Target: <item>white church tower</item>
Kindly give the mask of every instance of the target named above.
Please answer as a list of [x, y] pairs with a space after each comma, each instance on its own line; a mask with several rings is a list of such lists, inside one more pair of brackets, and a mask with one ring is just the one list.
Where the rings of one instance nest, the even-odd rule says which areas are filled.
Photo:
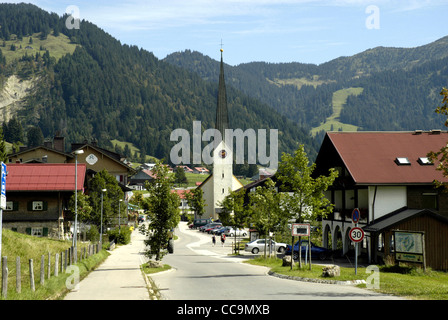
[[219, 219], [219, 214], [221, 210], [219, 203], [229, 194], [229, 190], [235, 190], [244, 186], [233, 176], [233, 159], [232, 150], [228, 148], [225, 142], [225, 130], [230, 129], [229, 122], [224, 74], [223, 51], [221, 48], [221, 57], [219, 81], [218, 96], [216, 115], [215, 129], [221, 133], [222, 141], [218, 141], [213, 151], [213, 172], [198, 188], [202, 188], [206, 205], [203, 218], [211, 218], [215, 220]]

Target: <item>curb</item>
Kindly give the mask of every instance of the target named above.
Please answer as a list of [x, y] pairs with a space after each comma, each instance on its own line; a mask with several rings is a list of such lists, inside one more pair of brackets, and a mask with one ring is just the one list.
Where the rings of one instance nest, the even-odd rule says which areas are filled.
[[289, 276], [281, 274], [276, 273], [271, 271], [268, 271], [268, 275], [274, 276], [282, 279], [293, 280], [297, 281], [310, 282], [326, 284], [348, 285], [353, 285], [364, 284], [367, 282], [364, 280], [350, 280], [346, 281], [332, 280], [310, 278], [308, 278], [293, 276]]

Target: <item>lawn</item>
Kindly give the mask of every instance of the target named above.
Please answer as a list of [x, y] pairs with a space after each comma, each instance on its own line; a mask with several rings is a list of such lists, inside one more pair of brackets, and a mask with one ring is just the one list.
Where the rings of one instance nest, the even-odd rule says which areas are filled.
[[247, 260], [247, 263], [270, 267], [271, 271], [282, 275], [323, 280], [335, 280], [342, 281], [365, 280], [367, 284], [357, 284], [358, 287], [365, 288], [369, 285], [373, 287], [379, 284], [379, 289], [368, 289], [379, 292], [404, 297], [409, 299], [424, 300], [448, 300], [448, 273], [429, 270], [425, 272], [418, 268], [414, 268], [403, 266], [391, 266], [393, 267], [381, 266], [377, 268], [378, 272], [369, 272], [364, 268], [358, 268], [356, 276], [354, 268], [345, 268], [341, 267], [341, 274], [339, 277], [329, 278], [322, 277], [322, 265], [313, 264], [311, 272], [308, 265], [299, 270], [297, 262], [294, 266], [292, 271], [290, 266], [282, 267], [282, 259], [274, 258], [265, 259], [261, 258]]
[[[63, 240], [57, 240], [41, 237], [35, 237], [15, 232], [7, 229], [2, 229], [2, 256], [7, 256], [8, 278], [8, 283], [7, 300], [36, 300], [59, 299], [68, 291], [66, 282], [69, 277], [74, 278], [74, 272], [60, 272], [60, 264], [58, 277], [54, 277], [54, 266], [55, 254], [67, 250], [71, 245], [71, 241]], [[78, 267], [80, 279], [82, 279], [106, 259], [109, 254], [106, 250], [102, 250], [100, 253], [93, 255], [88, 258], [78, 262], [76, 265]], [[20, 257], [21, 281], [21, 293], [16, 293], [16, 257]], [[30, 286], [29, 259], [33, 259], [35, 287], [35, 292], [31, 291]], [[45, 280], [44, 285], [40, 285], [40, 276], [41, 258], [43, 254], [45, 261]], [[51, 275], [48, 279], [48, 253], [50, 253], [51, 259]], [[78, 242], [79, 251], [85, 244]], [[0, 295], [0, 300], [4, 299]]]

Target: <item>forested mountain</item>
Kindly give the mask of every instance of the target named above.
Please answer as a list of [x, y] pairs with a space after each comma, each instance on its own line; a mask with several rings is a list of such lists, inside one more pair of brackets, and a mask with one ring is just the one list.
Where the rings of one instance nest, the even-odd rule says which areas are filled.
[[[82, 20], [80, 29], [66, 29], [65, 24], [66, 16], [60, 17], [46, 12], [33, 5], [25, 4], [0, 4], [0, 36], [4, 46], [0, 48], [0, 85], [4, 85], [6, 80], [20, 70], [20, 79], [32, 79], [36, 84], [32, 93], [23, 100], [23, 108], [15, 114], [23, 128], [39, 127], [45, 137], [52, 137], [57, 131], [66, 137], [67, 144], [95, 138], [102, 147], [111, 147], [110, 140], [115, 139], [133, 143], [145, 154], [168, 159], [171, 148], [176, 142], [170, 142], [170, 133], [179, 127], [191, 131], [193, 121], [201, 121], [203, 130], [214, 127], [217, 92], [217, 83], [207, 82], [195, 73], [159, 60], [152, 53], [134, 46], [124, 45], [90, 22]], [[259, 100], [230, 87], [227, 91], [230, 119], [233, 128], [279, 129], [279, 152], [293, 152], [299, 144], [305, 144], [311, 156], [315, 156], [318, 146], [306, 131]], [[44, 54], [28, 55], [26, 51], [20, 58], [7, 63], [1, 52], [11, 50], [13, 45], [26, 38], [36, 37], [36, 32], [41, 39], [52, 36], [67, 36], [76, 48], [72, 54], [67, 54], [59, 59], [52, 58], [52, 51], [43, 49]]]
[[[339, 117], [339, 121], [357, 126], [362, 130], [407, 130], [440, 128], [444, 121], [433, 112], [440, 102], [439, 91], [448, 85], [447, 59], [448, 55], [448, 36], [429, 44], [414, 48], [388, 48], [382, 47], [374, 48], [350, 57], [341, 57], [320, 65], [295, 63], [274, 63], [254, 62], [227, 67], [228, 83], [251, 96], [267, 103], [273, 108], [307, 129], [320, 126], [333, 112], [333, 93], [344, 88], [363, 88], [362, 93], [356, 96], [349, 96]], [[166, 56], [165, 61], [196, 72], [204, 79], [217, 81], [216, 65], [218, 62], [197, 52], [187, 50]]]

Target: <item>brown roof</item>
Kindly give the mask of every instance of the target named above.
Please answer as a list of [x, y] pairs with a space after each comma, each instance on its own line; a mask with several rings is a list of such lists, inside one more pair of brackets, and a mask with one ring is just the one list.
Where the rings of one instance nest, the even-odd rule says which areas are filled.
[[[448, 180], [442, 176], [441, 172], [436, 170], [436, 165], [421, 165], [418, 160], [427, 156], [430, 151], [438, 151], [448, 143], [448, 132], [433, 131], [429, 132], [328, 132], [320, 152], [324, 148], [334, 148], [356, 184], [426, 184], [431, 183], [435, 180], [444, 181]], [[400, 165], [396, 163], [397, 156], [409, 159], [409, 164]]]

